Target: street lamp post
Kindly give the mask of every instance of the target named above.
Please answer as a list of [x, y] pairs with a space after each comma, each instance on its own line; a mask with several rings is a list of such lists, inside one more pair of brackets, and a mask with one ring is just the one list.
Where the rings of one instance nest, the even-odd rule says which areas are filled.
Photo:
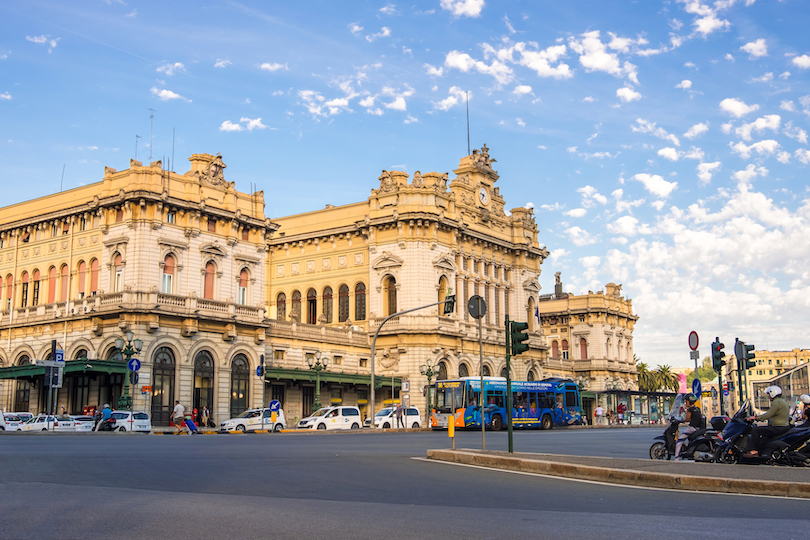
[[422, 375], [426, 376], [428, 381], [427, 390], [427, 401], [426, 416], [423, 422], [430, 424], [430, 413], [431, 409], [430, 392], [431, 383], [433, 376], [437, 374], [433, 369], [436, 365], [431, 365], [429, 360], [425, 364], [420, 365], [420, 371]]
[[315, 401], [312, 412], [314, 412], [321, 408], [320, 397], [320, 372], [328, 367], [328, 357], [325, 356], [321, 359], [321, 352], [317, 351], [314, 356], [307, 356], [307, 362], [311, 370], [316, 371], [316, 386]]
[[[125, 335], [126, 339], [118, 338], [115, 341], [115, 346], [124, 358], [128, 367], [131, 357], [142, 351], [143, 343], [140, 339], [134, 339], [134, 333], [128, 330]], [[133, 399], [129, 391], [132, 377], [128, 376], [124, 391], [117, 404], [117, 408], [132, 411]]]

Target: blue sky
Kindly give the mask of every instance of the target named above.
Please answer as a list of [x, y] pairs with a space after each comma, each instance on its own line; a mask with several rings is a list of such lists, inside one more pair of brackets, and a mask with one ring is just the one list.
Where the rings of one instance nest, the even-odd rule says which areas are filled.
[[[600, 291], [607, 282], [621, 283], [640, 318], [635, 334], [635, 353], [650, 364], [689, 365], [688, 332], [698, 331], [704, 357], [716, 335], [731, 349], [735, 337], [773, 351], [809, 346], [805, 329], [810, 321], [810, 204], [808, 198], [810, 91], [810, 45], [807, 3], [796, 0], [497, 2], [486, 0], [434, 0], [414, 2], [165, 2], [0, 0], [0, 154], [6, 169], [1, 185], [7, 204], [101, 180], [104, 165], [123, 170], [136, 153], [140, 161], [175, 158], [174, 170], [185, 173], [191, 153], [222, 153], [227, 177], [245, 192], [253, 184], [265, 192], [267, 216], [276, 217], [366, 199], [382, 169], [449, 172], [467, 152], [465, 93], [469, 91], [472, 147], [488, 144], [500, 175], [499, 186], [509, 208], [533, 205], [542, 243], [552, 252], [539, 282], [547, 293], [553, 291], [554, 273], [560, 270], [567, 292]], [[150, 109], [155, 110], [150, 149]]]

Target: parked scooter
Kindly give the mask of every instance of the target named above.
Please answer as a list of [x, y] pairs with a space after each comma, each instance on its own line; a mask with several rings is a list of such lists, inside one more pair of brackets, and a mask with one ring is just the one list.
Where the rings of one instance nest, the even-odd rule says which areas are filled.
[[[697, 462], [713, 462], [717, 447], [722, 440], [717, 436], [717, 432], [725, 427], [727, 417], [718, 416], [712, 418], [712, 425], [708, 428], [704, 427], [688, 435], [681, 449], [681, 460], [693, 460]], [[684, 412], [683, 394], [678, 394], [675, 399], [670, 414], [667, 418], [670, 424], [662, 435], [655, 438], [656, 442], [650, 447], [649, 454], [651, 459], [669, 460], [675, 457], [675, 450], [678, 437], [678, 429], [684, 418]]]
[[720, 435], [723, 439], [715, 454], [715, 462], [729, 464], [759, 464], [799, 466], [810, 466], [810, 457], [798, 451], [810, 441], [810, 428], [804, 427], [795, 427], [780, 435], [764, 441], [760, 448], [759, 455], [755, 457], [743, 457], [750, 450], [752, 422], [747, 421], [747, 417], [754, 416], [752, 403], [748, 399], [734, 415], [731, 420]]
[[100, 422], [97, 427], [96, 431], [116, 431], [116, 420], [112, 417], [107, 419]]

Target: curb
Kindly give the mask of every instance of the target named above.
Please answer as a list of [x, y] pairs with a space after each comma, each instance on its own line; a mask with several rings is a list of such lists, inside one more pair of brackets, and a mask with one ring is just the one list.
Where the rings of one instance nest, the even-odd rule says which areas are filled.
[[649, 472], [630, 469], [608, 468], [516, 457], [494, 453], [480, 453], [471, 451], [435, 450], [427, 450], [427, 459], [507, 470], [584, 480], [598, 481], [620, 485], [627, 485], [678, 490], [759, 495], [782, 497], [810, 498], [810, 483], [785, 482], [781, 481], [743, 480], [736, 479]]

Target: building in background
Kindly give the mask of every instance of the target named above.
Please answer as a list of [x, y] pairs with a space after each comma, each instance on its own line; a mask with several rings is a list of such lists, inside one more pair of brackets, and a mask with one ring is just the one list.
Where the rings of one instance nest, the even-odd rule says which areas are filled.
[[[789, 383], [792, 377], [797, 376], [795, 389], [784, 385], [783, 390], [785, 397], [791, 399], [807, 392], [798, 391], [802, 370], [797, 368], [807, 365], [810, 360], [810, 350], [797, 348], [789, 351], [778, 351], [758, 350], [754, 351], [756, 366], [746, 371], [748, 393], [747, 396], [751, 397], [757, 407], [769, 408], [763, 399], [757, 400], [757, 390], [761, 390], [772, 384]], [[733, 353], [733, 345], [727, 345], [726, 350], [731, 349], [731, 353], [726, 358], [727, 362], [724, 376], [724, 380], [730, 381], [730, 392], [735, 410], [739, 405], [740, 394], [739, 390], [740, 384], [736, 358]], [[790, 373], [789, 377], [782, 376]]]

